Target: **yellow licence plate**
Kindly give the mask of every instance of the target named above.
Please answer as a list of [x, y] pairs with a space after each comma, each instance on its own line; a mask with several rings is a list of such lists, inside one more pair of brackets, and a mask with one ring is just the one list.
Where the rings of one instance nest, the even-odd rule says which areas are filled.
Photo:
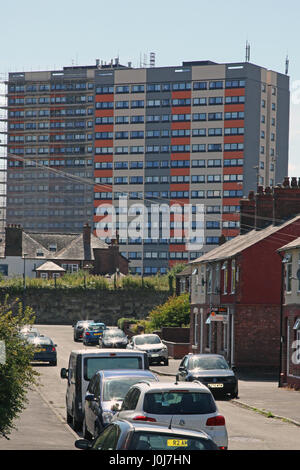
[[36, 348], [35, 353], [44, 352], [47, 350], [45, 349], [41, 348], [43, 349], [37, 349]]
[[222, 384], [208, 384], [208, 387], [213, 388], [222, 388], [225, 386]]
[[183, 447], [187, 447], [188, 445], [188, 440], [170, 439], [168, 440], [167, 441], [167, 446], [170, 447], [179, 447], [177, 446]]
[[94, 333], [95, 336], [103, 334], [101, 333]]

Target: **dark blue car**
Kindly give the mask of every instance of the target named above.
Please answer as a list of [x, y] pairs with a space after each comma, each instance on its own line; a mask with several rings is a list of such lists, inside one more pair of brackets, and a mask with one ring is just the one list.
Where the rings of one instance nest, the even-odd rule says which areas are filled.
[[106, 327], [104, 323], [90, 323], [85, 329], [83, 335], [83, 343], [84, 345], [99, 344], [99, 338], [103, 335], [103, 331], [104, 331]]
[[52, 339], [48, 337], [42, 335], [40, 336], [32, 337], [28, 338], [28, 342], [34, 346], [34, 354], [33, 361], [40, 362], [48, 362], [52, 366], [57, 366], [57, 353], [56, 349], [57, 345], [53, 343]]
[[158, 381], [158, 377], [148, 370], [133, 369], [123, 370], [114, 370], [100, 370], [94, 374], [89, 383], [85, 398], [83, 428], [83, 434], [86, 439], [96, 438], [99, 434], [111, 421], [113, 417], [120, 408], [124, 398], [131, 386], [142, 381]]

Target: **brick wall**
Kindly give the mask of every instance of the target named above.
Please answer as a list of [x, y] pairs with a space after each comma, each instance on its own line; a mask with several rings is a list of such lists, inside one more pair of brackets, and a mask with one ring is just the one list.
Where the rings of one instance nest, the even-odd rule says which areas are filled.
[[235, 351], [235, 365], [239, 367], [274, 367], [278, 368], [279, 362], [280, 330], [280, 306], [272, 305], [245, 305], [241, 306], [237, 306], [234, 323], [235, 335], [234, 333], [235, 341], [234, 349]]

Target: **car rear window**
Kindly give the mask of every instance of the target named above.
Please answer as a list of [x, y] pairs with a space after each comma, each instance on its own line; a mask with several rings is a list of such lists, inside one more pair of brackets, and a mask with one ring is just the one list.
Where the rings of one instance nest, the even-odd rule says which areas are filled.
[[98, 357], [86, 358], [84, 361], [84, 378], [89, 381], [93, 375], [99, 370], [118, 369], [143, 369], [143, 363], [142, 356], [110, 356], [108, 357]]
[[146, 393], [144, 400], [144, 411], [151, 414], [170, 415], [176, 414], [180, 415], [193, 414], [205, 414], [214, 413], [216, 410], [216, 405], [211, 393], [182, 391], [171, 392], [167, 391], [168, 392], [160, 392]]
[[155, 432], [139, 431], [135, 431], [130, 443], [129, 450], [168, 450], [172, 451], [177, 450], [209, 450], [216, 449], [215, 444], [210, 440], [195, 437], [191, 437], [184, 435], [180, 435]]

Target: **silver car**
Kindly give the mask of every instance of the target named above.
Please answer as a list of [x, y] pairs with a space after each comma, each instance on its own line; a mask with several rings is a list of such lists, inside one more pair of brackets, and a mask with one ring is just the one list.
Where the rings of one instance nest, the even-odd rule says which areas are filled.
[[127, 344], [127, 349], [135, 349], [143, 351], [147, 353], [149, 361], [149, 364], [158, 363], [163, 362], [167, 367], [168, 363], [168, 350], [166, 345], [164, 345], [159, 336], [155, 334], [143, 334], [137, 335], [132, 337], [128, 345]]

